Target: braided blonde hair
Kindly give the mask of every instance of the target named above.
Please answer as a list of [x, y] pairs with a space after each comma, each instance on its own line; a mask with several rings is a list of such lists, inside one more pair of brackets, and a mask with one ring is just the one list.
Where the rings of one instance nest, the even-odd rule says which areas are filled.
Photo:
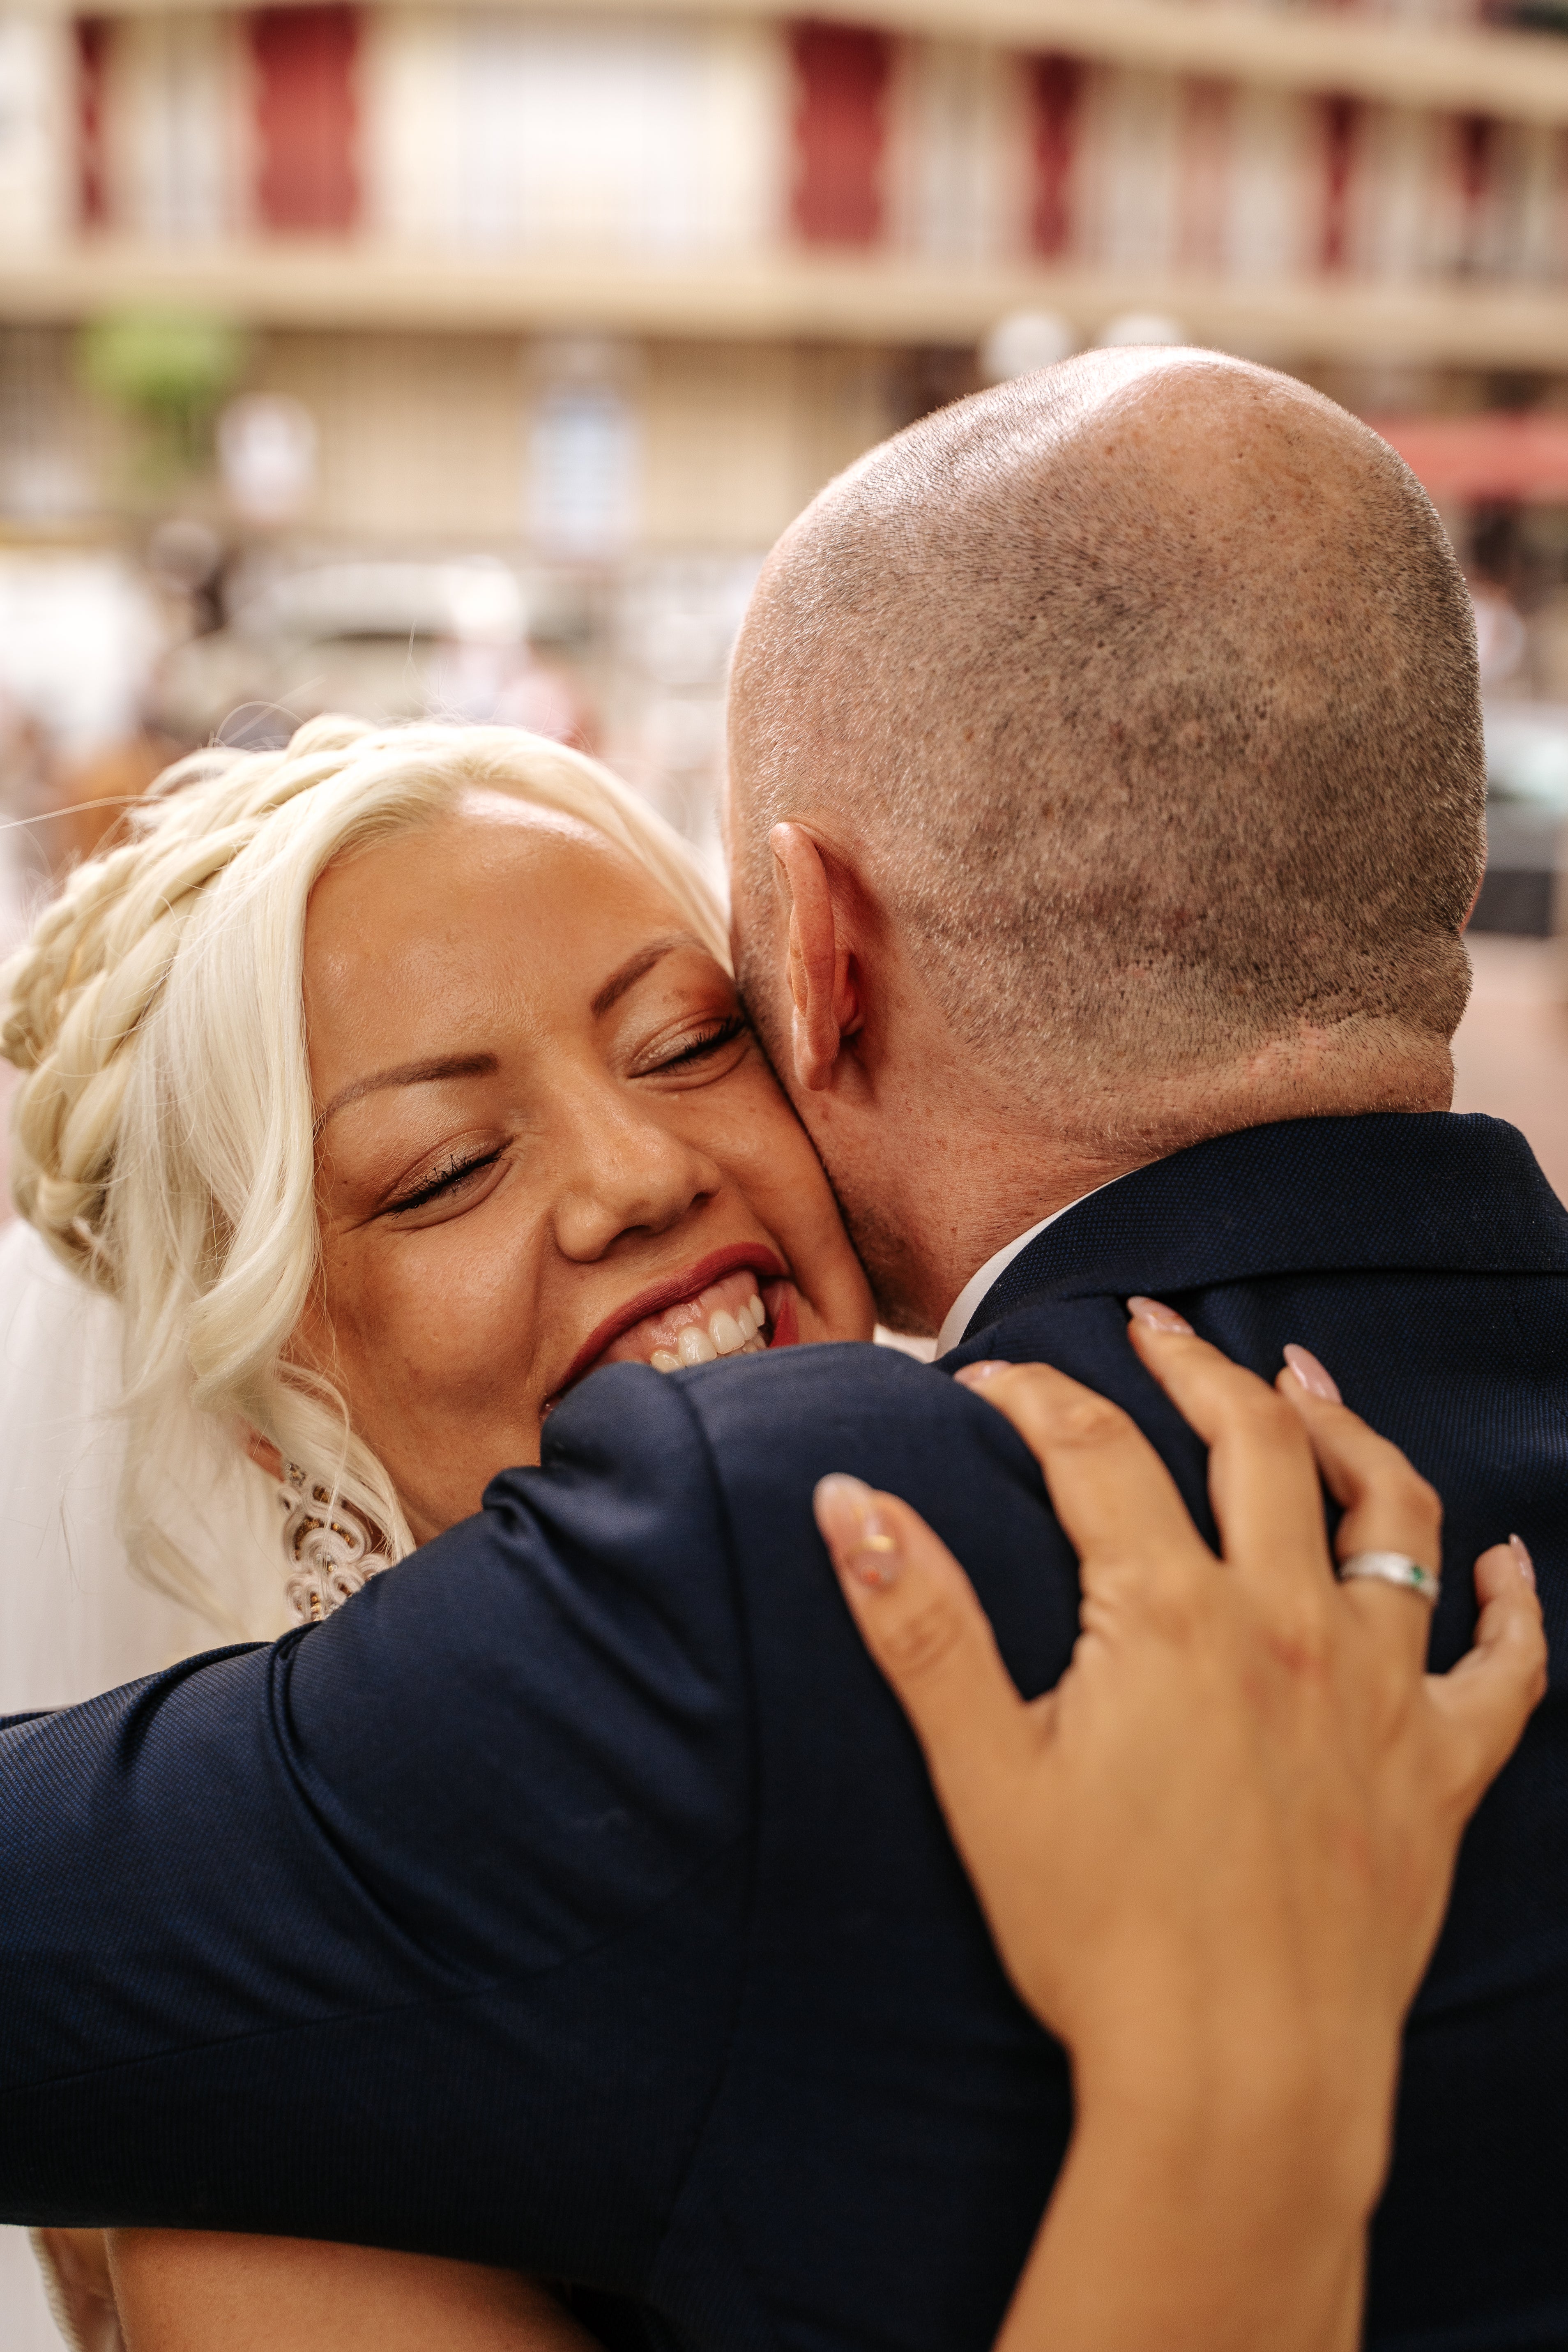
[[468, 789], [494, 790], [588, 823], [646, 867], [711, 952], [729, 965], [719, 902], [673, 830], [607, 770], [575, 751], [515, 730], [423, 724], [377, 730], [338, 716], [306, 724], [281, 752], [202, 751], [171, 768], [133, 812], [121, 844], [73, 871], [0, 973], [0, 1052], [24, 1074], [12, 1103], [12, 1182], [17, 1207], [76, 1275], [118, 1299], [123, 1309], [128, 1447], [121, 1525], [132, 1562], [151, 1579], [228, 1625], [220, 1560], [204, 1558], [224, 1485], [245, 1476], [245, 1423], [374, 1527], [394, 1559], [412, 1545], [390, 1476], [353, 1430], [345, 1402], [330, 1380], [287, 1360], [287, 1349], [318, 1271], [313, 1118], [302, 1004], [304, 913], [312, 885], [334, 856], [436, 819]]

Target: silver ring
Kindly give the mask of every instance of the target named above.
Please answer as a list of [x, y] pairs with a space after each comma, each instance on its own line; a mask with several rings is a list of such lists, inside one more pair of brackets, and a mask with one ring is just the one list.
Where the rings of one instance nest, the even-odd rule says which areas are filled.
[[1406, 1555], [1390, 1551], [1373, 1551], [1357, 1552], [1340, 1565], [1340, 1580], [1366, 1579], [1380, 1580], [1408, 1590], [1436, 1607], [1440, 1592], [1439, 1574]]

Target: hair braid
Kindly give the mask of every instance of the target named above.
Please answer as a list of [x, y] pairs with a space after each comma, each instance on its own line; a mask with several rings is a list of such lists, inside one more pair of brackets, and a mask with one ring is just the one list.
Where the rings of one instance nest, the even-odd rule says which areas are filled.
[[[13, 1106], [12, 1187], [18, 1209], [73, 1271], [116, 1295], [121, 1285], [106, 1236], [106, 1209], [125, 1091], [142, 1024], [167, 978], [194, 909], [206, 886], [251, 844], [271, 810], [341, 769], [343, 753], [370, 729], [334, 718], [300, 730], [289, 754], [200, 751], [166, 771], [131, 821], [132, 837], [71, 873], [26, 942], [0, 967], [0, 1053], [25, 1075]], [[299, 761], [295, 745], [318, 756]]]

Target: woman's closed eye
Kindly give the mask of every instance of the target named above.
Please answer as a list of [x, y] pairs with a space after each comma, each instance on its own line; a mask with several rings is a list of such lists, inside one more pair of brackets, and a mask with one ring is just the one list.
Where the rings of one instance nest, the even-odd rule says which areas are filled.
[[662, 1076], [697, 1069], [721, 1055], [725, 1048], [746, 1040], [750, 1033], [744, 1016], [738, 1012], [725, 1016], [716, 1016], [691, 1027], [685, 1027], [672, 1039], [661, 1039], [648, 1050], [631, 1072], [632, 1076]]
[[387, 1203], [383, 1213], [399, 1218], [434, 1203], [456, 1205], [466, 1202], [479, 1188], [479, 1179], [500, 1163], [505, 1146], [499, 1144], [485, 1150], [454, 1152], [419, 1182], [416, 1188]]

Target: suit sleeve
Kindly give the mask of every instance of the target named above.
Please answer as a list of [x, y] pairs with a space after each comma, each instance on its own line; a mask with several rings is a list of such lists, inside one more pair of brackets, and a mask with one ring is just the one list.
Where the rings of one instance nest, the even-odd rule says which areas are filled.
[[724, 2054], [735, 2000], [752, 1803], [746, 1664], [737, 1633], [730, 1529], [700, 1426], [655, 1373], [629, 1365], [603, 1372], [550, 1421], [544, 1468], [504, 1474], [479, 1515], [380, 1578], [331, 1620], [264, 1648], [216, 1653], [76, 1708], [0, 1729], [0, 2218], [37, 2224], [157, 2223], [334, 2237], [496, 2260], [631, 2294], [644, 2279]]

